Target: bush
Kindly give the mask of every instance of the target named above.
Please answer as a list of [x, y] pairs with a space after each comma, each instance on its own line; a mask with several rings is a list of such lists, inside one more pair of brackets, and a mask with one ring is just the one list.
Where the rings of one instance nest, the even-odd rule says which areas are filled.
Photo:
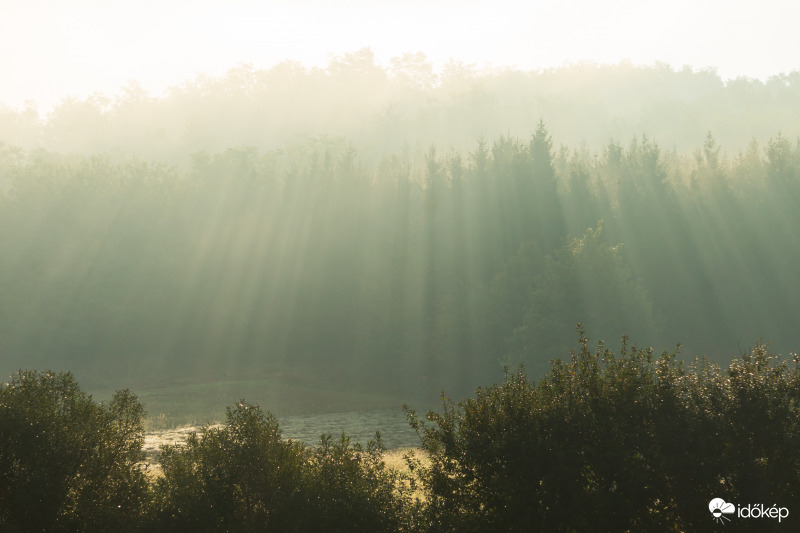
[[163, 529], [173, 531], [231, 531], [262, 530], [286, 523], [298, 499], [303, 465], [308, 459], [308, 453], [301, 444], [282, 440], [279, 426], [273, 416], [262, 412], [258, 407], [240, 403], [233, 409], [227, 408], [227, 425], [221, 428], [205, 427], [200, 432], [191, 434], [184, 445], [166, 446], [162, 447], [161, 462], [164, 476], [157, 481], [156, 492], [160, 502], [160, 521]]
[[363, 450], [360, 444], [352, 444], [344, 432], [336, 442], [330, 435], [323, 435], [308, 466], [305, 481], [307, 518], [299, 530], [310, 531], [350, 532], [355, 531], [373, 532], [378, 531], [392, 532], [409, 530], [412, 518], [411, 491], [400, 474], [387, 468], [382, 458], [385, 451], [378, 432], [375, 439], [367, 444], [367, 449]]
[[126, 390], [117, 392], [109, 405], [96, 404], [90, 396], [81, 391], [71, 373], [21, 371], [0, 387], [0, 531], [125, 531], [133, 529], [147, 512], [148, 484], [143, 467], [138, 464], [143, 458], [143, 409], [138, 399]]
[[379, 455], [383, 449], [379, 442], [371, 443], [365, 453], [344, 435], [335, 443], [330, 436], [324, 436], [317, 450], [311, 450], [301, 443], [282, 440], [279, 425], [272, 415], [255, 406], [241, 402], [232, 409], [228, 407], [226, 425], [220, 428], [207, 427], [189, 437], [184, 446], [163, 446], [161, 461], [164, 475], [155, 488], [160, 502], [159, 523], [163, 530], [174, 531], [399, 531], [405, 518], [403, 501], [395, 491], [396, 474], [386, 469]]
[[733, 502], [788, 505], [800, 496], [800, 406], [800, 377], [797, 366], [778, 361], [760, 344], [750, 354], [734, 360], [726, 371], [700, 361], [688, 366], [677, 361], [675, 352], [654, 359], [652, 350], [628, 349], [626, 338], [618, 355], [600, 345], [592, 352], [580, 328], [581, 350], [572, 353], [569, 362], [553, 361], [550, 373], [538, 383], [529, 382], [523, 368], [507, 376], [503, 384], [477, 390], [474, 396], [456, 404], [443, 398], [443, 412], [429, 412], [424, 422], [411, 409], [406, 412], [432, 462], [421, 474], [429, 494], [424, 520], [436, 531], [463, 531], [596, 530], [600, 531], [706, 529], [710, 525], [709, 500], [717, 496]]
[[[537, 383], [528, 380], [524, 368], [507, 375], [503, 384], [482, 388], [458, 404], [443, 398], [442, 412], [428, 412], [425, 422], [407, 408], [410, 424], [417, 430], [431, 462], [408, 460], [413, 475], [403, 475], [386, 467], [379, 433], [364, 449], [343, 434], [339, 440], [324, 435], [316, 448], [283, 439], [275, 417], [244, 401], [229, 409], [225, 426], [207, 426], [180, 445], [162, 447], [162, 476], [150, 487], [143, 465], [142, 405], [129, 391], [119, 391], [108, 405], [98, 404], [81, 391], [70, 373], [20, 372], [0, 388], [0, 530], [5, 531], [417, 531], [622, 531], [707, 530], [710, 523], [709, 500], [719, 497], [733, 503], [789, 506], [800, 498], [800, 360], [781, 361], [760, 344], [724, 369], [701, 361], [684, 365], [673, 352], [654, 357], [652, 350], [629, 348], [625, 337], [618, 354], [601, 345], [592, 351], [580, 328], [580, 349], [566, 361], [553, 361], [548, 375]], [[779, 529], [786, 524], [760, 520], [759, 530]], [[421, 503], [411, 495], [421, 485], [425, 496]], [[734, 530], [745, 524], [735, 520], [726, 526]]]

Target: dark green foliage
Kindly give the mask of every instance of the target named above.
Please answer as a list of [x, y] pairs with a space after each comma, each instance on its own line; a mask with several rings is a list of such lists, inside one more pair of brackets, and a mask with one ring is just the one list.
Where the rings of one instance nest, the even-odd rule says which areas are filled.
[[351, 444], [346, 436], [334, 443], [329, 435], [322, 438], [320, 446], [313, 450], [300, 443], [282, 439], [279, 425], [273, 416], [252, 405], [242, 402], [228, 412], [224, 427], [206, 427], [198, 434], [192, 434], [184, 445], [163, 447], [161, 460], [164, 476], [157, 482], [156, 491], [160, 507], [155, 527], [167, 531], [395, 531], [403, 529], [408, 498], [397, 492], [397, 474], [387, 470], [381, 458], [382, 448], [379, 441], [370, 444], [367, 451]]
[[646, 290], [631, 274], [620, 252], [621, 245], [612, 246], [602, 241], [602, 221], [594, 228], [588, 228], [581, 237], [573, 239], [543, 258], [530, 243], [525, 243], [509, 261], [490, 287], [491, 303], [490, 314], [499, 319], [496, 327], [505, 328], [504, 346], [508, 364], [523, 362], [539, 377], [546, 369], [548, 360], [562, 355], [563, 340], [571, 334], [569, 325], [583, 319], [591, 320], [596, 331], [605, 332], [629, 330], [639, 338], [652, 338], [659, 328]]
[[98, 404], [81, 391], [71, 373], [21, 371], [0, 388], [0, 531], [126, 531], [134, 529], [146, 512], [149, 499], [148, 486], [144, 470], [137, 462], [143, 460], [143, 409], [138, 399], [126, 390], [116, 393], [109, 405]]
[[343, 434], [340, 439], [334, 441], [330, 435], [322, 437], [319, 445], [314, 451], [304, 479], [305, 501], [302, 519], [296, 522], [296, 530], [341, 532], [360, 531], [383, 531], [387, 532], [407, 530], [411, 523], [411, 497], [401, 475], [387, 468], [382, 458], [384, 450], [378, 433], [375, 441], [369, 441], [366, 451], [358, 444], [351, 444], [350, 439]]
[[706, 363], [682, 364], [670, 353], [654, 358], [652, 350], [629, 349], [624, 338], [619, 355], [598, 345], [597, 351], [590, 351], [581, 331], [581, 349], [566, 362], [554, 361], [550, 373], [538, 383], [528, 381], [524, 368], [508, 376], [503, 384], [477, 390], [474, 396], [457, 404], [445, 399], [442, 413], [428, 412], [426, 424], [409, 411], [410, 423], [420, 432], [423, 448], [431, 454], [432, 464], [421, 475], [430, 493], [425, 518], [434, 531], [629, 531], [704, 530], [712, 524], [706, 504], [713, 496], [740, 503], [767, 502], [790, 506], [800, 495], [800, 461], [796, 452], [800, 447], [800, 373], [796, 365], [779, 362], [760, 345], [724, 370]]
[[[800, 370], [797, 362], [779, 361], [761, 344], [723, 370], [706, 362], [686, 365], [667, 352], [655, 359], [652, 351], [629, 347], [625, 338], [618, 354], [600, 345], [592, 352], [581, 330], [580, 349], [568, 361], [554, 360], [549, 374], [538, 383], [529, 381], [523, 368], [507, 376], [504, 384], [481, 388], [457, 405], [445, 399], [442, 412], [429, 412], [425, 423], [408, 409], [409, 421], [420, 434], [422, 447], [430, 456], [430, 464], [408, 459], [411, 474], [401, 474], [385, 466], [380, 435], [364, 449], [343, 434], [339, 440], [324, 435], [316, 449], [283, 439], [275, 417], [244, 401], [229, 409], [226, 424], [191, 435], [184, 445], [164, 446], [161, 459], [163, 475], [150, 485], [139, 462], [142, 458], [141, 404], [127, 391], [119, 392], [108, 406], [96, 404], [78, 388], [71, 374], [21, 372], [0, 390], [0, 528], [4, 531], [472, 531], [628, 531], [705, 530], [712, 522], [706, 503], [715, 496], [741, 505], [760, 502], [790, 507], [800, 496]], [[758, 529], [769, 530], [778, 523], [762, 522]], [[423, 490], [424, 500], [415, 500], [415, 490]]]
[[293, 517], [301, 486], [303, 465], [308, 459], [308, 454], [302, 444], [282, 440], [278, 424], [271, 415], [263, 413], [258, 407], [240, 403], [234, 409], [228, 408], [226, 426], [221, 428], [207, 427], [199, 434], [192, 434], [184, 445], [166, 446], [162, 449], [161, 461], [164, 477], [158, 480], [156, 488], [161, 508], [159, 518], [165, 530], [176, 531], [231, 531], [264, 530], [268, 527], [279, 527], [288, 523]]

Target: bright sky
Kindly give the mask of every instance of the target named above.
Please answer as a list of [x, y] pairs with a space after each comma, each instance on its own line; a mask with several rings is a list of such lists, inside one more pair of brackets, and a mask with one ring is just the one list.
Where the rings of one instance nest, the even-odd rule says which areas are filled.
[[82, 98], [96, 91], [113, 94], [129, 80], [136, 80], [154, 95], [200, 72], [218, 75], [244, 61], [263, 69], [290, 58], [311, 66], [326, 66], [328, 59], [369, 45], [382, 63], [405, 52], [423, 51], [438, 67], [451, 58], [478, 65], [513, 66], [527, 70], [554, 67], [583, 60], [614, 64], [626, 59], [638, 64], [667, 63], [675, 67], [715, 68], [724, 79], [742, 76], [761, 78], [800, 69], [800, 46], [797, 41], [800, 4], [794, 0], [663, 0], [533, 0], [521, 1], [433, 0], [69, 0], [0, 0], [0, 102], [16, 107], [34, 99], [44, 112], [66, 94]]

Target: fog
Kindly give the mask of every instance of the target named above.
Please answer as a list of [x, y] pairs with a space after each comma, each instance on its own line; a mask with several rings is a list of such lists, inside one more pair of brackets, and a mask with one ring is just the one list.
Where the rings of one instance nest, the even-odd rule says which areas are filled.
[[[120, 97], [64, 100], [48, 116], [6, 108], [0, 121], [1, 155], [0, 356], [6, 375], [21, 367], [71, 369], [91, 388], [181, 389], [182, 412], [198, 416], [235, 399], [233, 390], [255, 392], [284, 411], [386, 408], [405, 399], [434, 397], [443, 388], [457, 395], [502, 378], [502, 367], [524, 363], [534, 378], [576, 344], [575, 325], [582, 322], [591, 338], [617, 344], [623, 334], [661, 351], [683, 342], [684, 356], [726, 361], [762, 338], [783, 352], [797, 348], [797, 237], [799, 75], [723, 82], [714, 71], [653, 67], [581, 65], [537, 73], [510, 69], [477, 71], [456, 63], [437, 76], [422, 54], [407, 54], [385, 70], [368, 49], [360, 49], [315, 70], [289, 62], [265, 71], [243, 65], [219, 77], [195, 77], [158, 99], [132, 83]], [[154, 414], [171, 411], [169, 402], [155, 394], [148, 401]]]
[[544, 119], [557, 144], [599, 151], [610, 139], [623, 142], [644, 133], [668, 150], [688, 151], [701, 144], [709, 130], [730, 155], [746, 149], [753, 139], [763, 141], [780, 131], [792, 137], [798, 132], [798, 72], [772, 77], [764, 81], [747, 78], [724, 80], [713, 70], [674, 69], [663, 63], [651, 66], [583, 64], [533, 72], [510, 68], [484, 69], [451, 60], [439, 73], [424, 53], [407, 53], [392, 59], [389, 67], [380, 65], [370, 47], [332, 58], [325, 68], [310, 68], [296, 62], [285, 62], [265, 70], [243, 63], [219, 76], [199, 75], [171, 88], [166, 96], [155, 97], [136, 82], [130, 82], [114, 97], [98, 93], [84, 99], [68, 98], [59, 102], [49, 114], [41, 115], [34, 106], [22, 108], [0, 107], [0, 136], [6, 144], [27, 149], [41, 148], [62, 153], [96, 154], [114, 152], [136, 155], [186, 169], [197, 151], [217, 152], [244, 145], [272, 151], [313, 138], [343, 139], [356, 145], [361, 158], [372, 164], [399, 150], [423, 151], [433, 144], [445, 150], [469, 151], [480, 136], [490, 141], [501, 135], [527, 137], [538, 120]]
[[[455, 397], [502, 379], [504, 368], [524, 364], [535, 380], [576, 345], [578, 321], [592, 339], [618, 346], [622, 335], [660, 351], [682, 343], [682, 357], [726, 362], [762, 339], [782, 353], [798, 349], [797, 200], [800, 194], [800, 74], [786, 42], [787, 9], [769, 1], [752, 8], [678, 2], [665, 6], [619, 1], [603, 6], [578, 2], [517, 12], [511, 3], [410, 3], [405, 9], [385, 3], [270, 3], [260, 8], [249, 2], [113, 6], [87, 0], [46, 10], [37, 24], [38, 2], [2, 8], [0, 69], [11, 82], [0, 89], [0, 373], [8, 375], [20, 368], [72, 370], [84, 386], [99, 393], [128, 386], [142, 393], [151, 416], [177, 423], [207, 420], [242, 395], [278, 412], [296, 414], [394, 409], [404, 401], [429, 402], [443, 389]], [[752, 40], [739, 38], [746, 19]]]
[[318, 2], [311, 0], [258, 2], [251, 0], [224, 2], [216, 0], [159, 2], [152, 0], [136, 2], [85, 0], [55, 3], [44, 0], [0, 3], [0, 71], [9, 83], [0, 84], [0, 101], [12, 107], [24, 107], [27, 100], [35, 101], [44, 115], [63, 97], [87, 98], [97, 91], [114, 97], [129, 80], [136, 80], [150, 93], [159, 97], [199, 72], [218, 77], [242, 61], [265, 70], [284, 61], [297, 61], [308, 67], [325, 68], [332, 59], [369, 45], [383, 67], [407, 52], [424, 51], [439, 73], [451, 58], [481, 68], [510, 66], [529, 72], [588, 61], [600, 64], [615, 64], [627, 60], [639, 66], [662, 62], [677, 70], [686, 64], [698, 69], [715, 68], [724, 80], [746, 77], [762, 80], [797, 69], [793, 21], [797, 19], [797, 7], [780, 0], [763, 0], [757, 4], [719, 0], [658, 2], [615, 0], [601, 3], [579, 0], [528, 3], [437, 0], [403, 2], [344, 0]]

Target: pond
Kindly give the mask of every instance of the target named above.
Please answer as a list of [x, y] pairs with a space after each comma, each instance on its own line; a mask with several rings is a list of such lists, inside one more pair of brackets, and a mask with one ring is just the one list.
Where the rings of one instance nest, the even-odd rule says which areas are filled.
[[383, 410], [368, 412], [350, 412], [295, 416], [279, 419], [283, 432], [284, 437], [303, 441], [307, 444], [317, 444], [321, 435], [330, 433], [335, 438], [339, 437], [343, 430], [351, 438], [351, 442], [359, 442], [365, 446], [368, 441], [373, 439], [376, 431], [380, 431], [384, 446], [388, 449], [393, 449], [419, 446], [419, 439], [415, 431], [411, 429], [402, 410]]
[[[310, 445], [317, 445], [322, 434], [331, 434], [335, 440], [340, 437], [343, 430], [350, 438], [352, 443], [360, 442], [365, 448], [368, 441], [373, 439], [376, 431], [380, 431], [383, 443], [387, 450], [416, 447], [420, 444], [417, 434], [409, 425], [401, 409], [333, 413], [277, 417], [281, 427], [284, 438], [298, 440]], [[161, 445], [181, 443], [192, 432], [201, 429], [196, 426], [187, 426], [179, 428], [160, 430], [152, 430], [145, 433], [144, 451], [150, 461], [155, 461]]]

